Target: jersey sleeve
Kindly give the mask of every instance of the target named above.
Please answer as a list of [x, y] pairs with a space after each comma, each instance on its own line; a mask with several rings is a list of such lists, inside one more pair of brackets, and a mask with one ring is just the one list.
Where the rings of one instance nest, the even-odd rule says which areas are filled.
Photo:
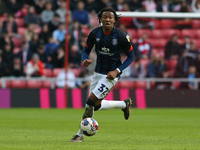
[[89, 55], [95, 42], [96, 37], [95, 39], [95, 33], [92, 31], [91, 31], [88, 36], [87, 40], [85, 44], [85, 47], [82, 53], [82, 61], [86, 60], [84, 59], [89, 59]]

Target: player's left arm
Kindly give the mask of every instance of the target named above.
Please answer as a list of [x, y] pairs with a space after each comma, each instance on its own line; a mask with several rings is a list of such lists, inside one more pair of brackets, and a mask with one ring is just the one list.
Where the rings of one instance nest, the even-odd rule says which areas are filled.
[[122, 63], [123, 64], [118, 67], [120, 68], [116, 68], [116, 70], [108, 72], [107, 77], [108, 79], [113, 80], [115, 77], [116, 79], [116, 76], [126, 68], [134, 61], [135, 57], [134, 50], [133, 52], [133, 47], [130, 42], [129, 36], [127, 35], [128, 36], [123, 36], [122, 35], [123, 39], [121, 39], [121, 45], [124, 51], [127, 56], [126, 60]]

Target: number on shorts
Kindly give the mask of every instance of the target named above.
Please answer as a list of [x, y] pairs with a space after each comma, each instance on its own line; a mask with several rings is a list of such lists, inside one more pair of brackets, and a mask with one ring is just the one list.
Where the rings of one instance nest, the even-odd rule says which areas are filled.
[[109, 89], [103, 84], [101, 84], [100, 88], [97, 89], [101, 92], [102, 92], [103, 95], [107, 94], [105, 93], [108, 92]]

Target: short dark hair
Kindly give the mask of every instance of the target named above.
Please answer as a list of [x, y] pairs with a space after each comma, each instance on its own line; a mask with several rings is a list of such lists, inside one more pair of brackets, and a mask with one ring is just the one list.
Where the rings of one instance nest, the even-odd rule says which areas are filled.
[[121, 21], [121, 19], [119, 15], [117, 15], [116, 11], [111, 7], [108, 7], [101, 9], [97, 16], [99, 21], [99, 25], [101, 22], [101, 20], [100, 22], [103, 12], [109, 11], [107, 12], [112, 12], [115, 16], [116, 23], [115, 21], [116, 24], [117, 21]]

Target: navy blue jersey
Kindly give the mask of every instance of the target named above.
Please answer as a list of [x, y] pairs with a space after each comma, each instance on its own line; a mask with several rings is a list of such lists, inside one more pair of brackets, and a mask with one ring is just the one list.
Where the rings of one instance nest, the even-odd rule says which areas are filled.
[[[129, 36], [127, 35], [119, 29], [115, 27], [113, 29], [111, 33], [107, 34], [103, 33], [102, 28], [103, 27], [99, 27], [94, 29], [89, 33], [87, 41], [85, 45], [85, 48], [82, 54], [82, 58], [83, 62], [84, 60], [89, 58], [89, 53], [90, 53], [93, 46], [95, 45], [95, 51], [97, 55], [96, 65], [95, 70], [95, 72], [102, 74], [106, 74], [110, 71], [112, 71], [118, 68], [122, 71], [124, 69], [129, 65], [131, 64], [134, 59], [133, 47], [132, 46], [130, 42]], [[122, 65], [121, 58], [121, 52], [124, 51], [127, 56], [128, 56], [129, 60], [128, 62], [125, 61]]]

